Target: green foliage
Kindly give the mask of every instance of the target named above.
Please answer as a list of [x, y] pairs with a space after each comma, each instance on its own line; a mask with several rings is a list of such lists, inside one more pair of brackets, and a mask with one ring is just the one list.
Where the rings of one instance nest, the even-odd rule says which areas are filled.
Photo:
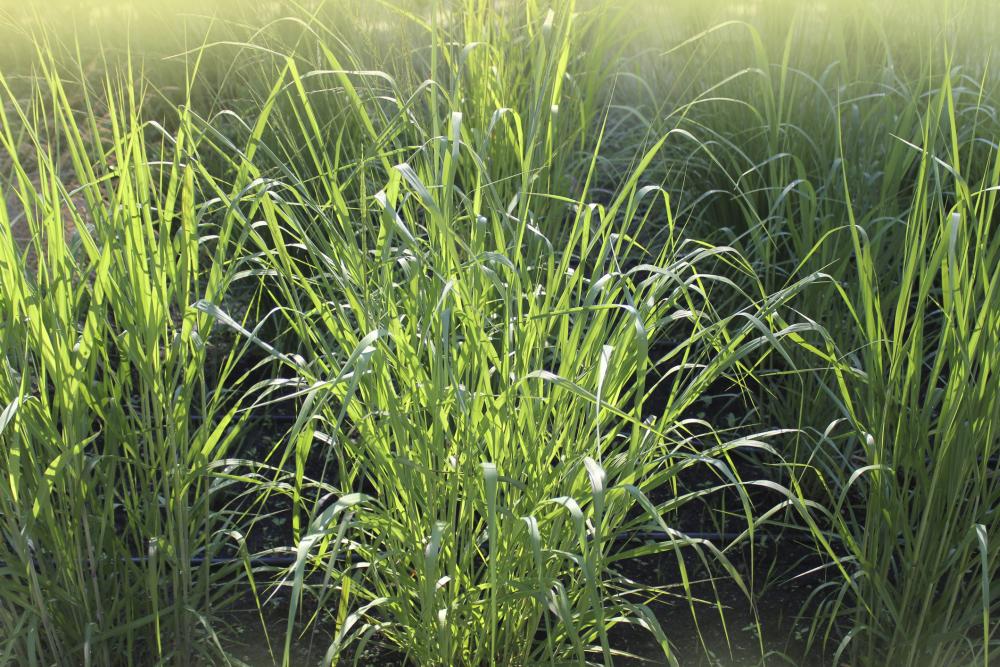
[[[284, 595], [283, 623], [264, 628], [285, 665], [303, 631], [330, 637], [324, 664], [359, 659], [371, 645], [392, 645], [410, 664], [609, 664], [623, 653], [615, 626], [642, 628], [671, 664], [691, 664], [652, 602], [675, 594], [698, 619], [695, 571], [732, 579], [754, 607], [761, 587], [752, 547], [748, 572], [739, 572], [732, 553], [779, 526], [811, 536], [828, 574], [801, 610], [811, 648], [838, 665], [987, 665], [996, 656], [1000, 517], [1000, 287], [998, 89], [988, 47], [1000, 13], [985, 0], [944, 3], [665, 3], [588, 0], [308, 2], [122, 3], [90, 0], [66, 24], [62, 2], [4, 10], [0, 88], [0, 665], [236, 664], [225, 616], [238, 599], [258, 609]], [[679, 584], [666, 590], [625, 576], [630, 559], [653, 554], [668, 562]], [[252, 421], [278, 407], [295, 413], [270, 453], [255, 454]], [[684, 517], [697, 504], [710, 522], [743, 532], [733, 544], [683, 535]], [[722, 392], [739, 396], [746, 415], [697, 414]], [[261, 541], [262, 526], [286, 507], [291, 517], [280, 543]], [[288, 557], [287, 567], [265, 567], [253, 549]], [[620, 537], [651, 528], [661, 536], [641, 543]], [[728, 637], [724, 600], [708, 599]], [[709, 486], [692, 490], [684, 480], [700, 469]]]
[[[241, 538], [230, 530], [236, 522], [213, 502], [226, 483], [216, 474], [239, 430], [238, 404], [221, 392], [234, 357], [224, 360], [217, 378], [205, 374], [213, 320], [191, 306], [199, 298], [217, 299], [225, 287], [224, 258], [234, 247], [233, 226], [207, 227], [212, 203], [198, 203], [193, 158], [196, 142], [185, 117], [176, 136], [163, 135], [141, 121], [131, 80], [109, 81], [100, 102], [107, 113], [100, 119], [87, 98], [88, 116], [78, 123], [59, 78], [47, 72], [26, 101], [7, 96], [0, 137], [8, 164], [3, 177], [11, 195], [0, 211], [0, 347], [3, 351], [0, 390], [3, 482], [0, 486], [1, 660], [15, 664], [145, 664], [168, 660], [190, 665], [197, 652], [213, 648], [195, 639], [214, 610], [231, 598], [234, 576], [191, 565], [192, 557], [211, 558]], [[97, 140], [99, 122], [106, 123], [108, 142]]]

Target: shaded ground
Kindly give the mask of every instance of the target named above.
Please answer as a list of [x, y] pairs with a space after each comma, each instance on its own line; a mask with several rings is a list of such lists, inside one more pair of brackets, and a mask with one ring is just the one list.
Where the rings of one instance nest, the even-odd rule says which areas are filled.
[[[691, 556], [686, 560], [692, 571], [694, 605], [679, 597], [668, 597], [650, 604], [669, 639], [681, 665], [735, 665], [792, 665], [808, 667], [830, 664], [819, 652], [806, 653], [807, 624], [796, 617], [817, 585], [823, 581], [821, 574], [792, 578], [820, 562], [810, 549], [789, 537], [762, 542], [754, 549], [755, 583], [751, 583], [749, 548], [738, 554], [728, 554], [753, 592], [753, 603], [730, 578], [705, 571]], [[669, 587], [681, 592], [676, 559], [671, 557], [635, 559], [625, 569], [625, 574], [644, 584]], [[630, 666], [666, 664], [661, 651], [644, 631], [628, 628], [614, 632], [615, 645], [637, 657], [615, 662]], [[715, 603], [716, 599], [722, 606], [721, 612]]]

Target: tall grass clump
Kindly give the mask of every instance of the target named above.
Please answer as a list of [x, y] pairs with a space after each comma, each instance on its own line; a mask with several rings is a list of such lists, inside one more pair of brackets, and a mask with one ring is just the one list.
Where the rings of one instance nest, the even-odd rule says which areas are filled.
[[802, 429], [789, 458], [802, 463], [807, 492], [835, 510], [834, 532], [853, 578], [821, 588], [835, 594], [819, 609], [812, 636], [849, 664], [989, 664], [997, 626], [995, 526], [997, 446], [996, 309], [996, 84], [985, 34], [999, 16], [980, 2], [904, 11], [893, 2], [835, 15], [831, 6], [789, 11], [747, 3], [741, 11], [708, 2], [690, 9], [711, 16], [701, 24], [656, 55], [671, 68], [641, 63], [657, 78], [652, 90], [671, 90], [659, 113], [703, 141], [704, 151], [669, 153], [662, 169], [687, 185], [674, 198], [689, 229], [743, 250], [769, 290], [819, 269], [834, 279], [802, 292], [794, 305], [803, 321], [815, 321], [841, 352], [841, 362], [812, 358], [805, 346], [792, 351], [797, 364], [817, 366], [815, 374], [788, 374], [783, 363], [764, 371], [763, 418]]
[[[915, 153], [918, 167], [912, 203], [897, 237], [877, 237], [853, 219], [850, 227], [857, 276], [845, 296], [859, 343], [844, 357], [852, 376], [862, 380], [846, 384], [843, 405], [854, 433], [846, 440], [834, 435], [841, 427], [828, 431], [841, 452], [844, 469], [826, 471], [839, 484], [840, 531], [853, 575], [826, 603], [819, 618], [845, 621], [837, 652], [858, 664], [990, 664], [997, 633], [999, 600], [996, 588], [1000, 550], [994, 538], [998, 530], [1000, 420], [997, 363], [1000, 358], [1000, 279], [995, 206], [1000, 175], [995, 144], [984, 155], [974, 144], [961, 142], [951, 81], [946, 77], [923, 123], [922, 142], [908, 145]], [[974, 156], [986, 163], [971, 164]]]
[[[711, 296], [732, 288], [724, 273], [746, 265], [730, 251], [684, 243], [649, 256], [632, 238], [649, 218], [638, 213], [640, 168], [608, 208], [578, 202], [568, 212], [559, 238], [549, 238], [509, 213], [484, 184], [464, 191], [452, 179], [458, 161], [481, 165], [460, 139], [461, 119], [456, 112], [442, 163], [435, 163], [426, 149], [393, 167], [385, 187], [371, 197], [369, 214], [342, 232], [339, 224], [313, 225], [322, 210], [275, 182], [260, 199], [255, 270], [278, 295], [285, 328], [280, 356], [297, 375], [274, 386], [305, 400], [285, 455], [294, 464], [298, 561], [287, 577], [295, 598], [311, 592], [337, 636], [331, 655], [377, 630], [419, 665], [583, 661], [594, 651], [611, 660], [608, 630], [619, 622], [637, 623], [653, 631], [670, 658], [668, 639], [642, 602], [654, 595], [616, 573], [616, 564], [625, 558], [657, 552], [677, 553], [681, 595], [690, 595], [681, 547], [735, 572], [711, 542], [686, 537], [673, 526], [679, 506], [722, 488], [734, 488], [744, 497], [743, 520], [752, 529], [755, 519], [732, 464], [731, 452], [744, 449], [772, 454], [764, 437], [730, 440], [700, 421], [685, 419], [686, 410], [715, 381], [746, 382], [754, 365], [783, 334], [779, 312], [796, 290], [758, 300], [744, 294], [742, 310], [716, 313]], [[718, 487], [653, 502], [649, 493], [669, 489], [683, 470], [704, 464], [718, 474]], [[309, 495], [304, 463], [317, 446], [333, 450], [335, 480]], [[645, 527], [663, 532], [662, 540], [641, 548], [618, 541], [624, 532]]]
[[196, 170], [196, 139], [182, 110], [177, 134], [167, 135], [141, 120], [141, 84], [133, 77], [108, 75], [103, 90], [71, 105], [64, 83], [43, 55], [28, 97], [15, 95], [5, 81], [0, 131], [0, 181], [6, 199], [0, 205], [0, 600], [0, 663], [26, 665], [191, 664], [213, 656], [210, 619], [232, 594], [233, 566], [209, 569], [213, 556], [241, 551], [236, 518], [220, 510], [212, 495], [225, 485], [215, 472], [239, 429], [238, 401], [219, 390], [237, 352], [222, 355], [215, 378], [205, 371], [214, 320], [190, 306], [199, 299], [222, 299], [227, 283], [223, 259], [234, 247], [233, 231], [203, 198]]
[[[608, 632], [620, 623], [649, 629], [667, 659], [676, 664], [669, 637], [645, 603], [664, 592], [629, 580], [619, 569], [627, 558], [664, 552], [677, 563], [676, 595], [691, 600], [690, 557], [735, 578], [749, 592], [727, 557], [710, 540], [685, 536], [676, 526], [678, 509], [690, 502], [727, 488], [741, 499], [740, 519], [751, 537], [758, 517], [731, 458], [743, 449], [780, 462], [767, 442], [774, 433], [735, 439], [690, 416], [690, 407], [713, 386], [747, 387], [759, 362], [782, 348], [784, 337], [809, 327], [786, 325], [782, 313], [805, 283], [772, 294], [737, 287], [753, 271], [735, 251], [683, 239], [661, 187], [639, 185], [666, 136], [622, 178], [603, 205], [588, 201], [599, 150], [576, 173], [579, 196], [570, 197], [548, 178], [558, 162], [580, 160], [572, 142], [554, 142], [567, 107], [552, 102], [567, 61], [569, 11], [533, 14], [541, 26], [526, 26], [528, 51], [537, 55], [512, 86], [519, 106], [488, 110], [482, 97], [505, 56], [494, 43], [462, 48], [462, 56], [486, 58], [469, 83], [464, 72], [447, 87], [432, 81], [413, 92], [393, 87], [387, 113], [354, 79], [396, 81], [373, 71], [332, 71], [361, 139], [341, 133], [332, 147], [313, 121], [321, 96], [305, 93], [306, 75], [290, 59], [256, 120], [240, 120], [249, 137], [239, 146], [222, 133], [205, 130], [229, 161], [235, 185], [218, 193], [249, 229], [248, 254], [236, 260], [240, 279], [257, 279], [273, 308], [275, 340], [263, 340], [206, 300], [199, 305], [269, 352], [286, 370], [261, 390], [273, 400], [298, 399], [302, 405], [278, 465], [293, 472], [274, 492], [291, 496], [296, 559], [282, 583], [293, 595], [285, 641], [285, 661], [301, 609], [334, 635], [328, 659], [351, 655], [378, 636], [417, 664], [610, 663], [616, 652]], [[718, 481], [706, 490], [679, 491], [680, 474], [701, 465]], [[334, 468], [311, 480], [306, 464], [317, 448], [328, 450]], [[639, 528], [654, 529], [660, 537], [642, 546], [621, 539]], [[651, 224], [664, 225], [656, 251], [638, 243]], [[571, 137], [602, 132], [574, 114]], [[293, 145], [308, 163], [274, 159]], [[786, 490], [784, 494], [808, 518], [805, 504]]]

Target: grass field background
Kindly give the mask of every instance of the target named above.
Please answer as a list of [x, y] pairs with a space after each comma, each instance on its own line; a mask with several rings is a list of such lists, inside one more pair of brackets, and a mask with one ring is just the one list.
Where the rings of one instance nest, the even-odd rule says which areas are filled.
[[992, 51], [1000, 10], [990, 2], [475, 0], [145, 2], [8, 2], [0, 11], [0, 664], [16, 665], [385, 664], [447, 665], [682, 664], [991, 665], [997, 652], [1000, 552], [1000, 240], [997, 223], [1000, 80]]

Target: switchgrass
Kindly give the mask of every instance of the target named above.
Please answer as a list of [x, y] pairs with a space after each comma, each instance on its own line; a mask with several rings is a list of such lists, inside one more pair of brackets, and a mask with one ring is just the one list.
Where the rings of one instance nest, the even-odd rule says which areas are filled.
[[[294, 361], [296, 393], [306, 401], [289, 439], [299, 493], [305, 460], [314, 446], [333, 448], [336, 480], [320, 497], [300, 497], [310, 519], [293, 525], [299, 540], [297, 562], [288, 575], [293, 595], [313, 594], [339, 634], [331, 654], [376, 630], [420, 665], [581, 661], [593, 650], [611, 659], [607, 630], [618, 621], [647, 625], [670, 657], [666, 636], [642, 603], [643, 588], [615, 573], [616, 561], [655, 551], [701, 550], [735, 574], [727, 559], [708, 541], [685, 538], [672, 524], [677, 508], [713, 489], [649, 501], [648, 492], [669, 487], [683, 469], [702, 464], [716, 469], [722, 484], [740, 486], [729, 456], [734, 449], [767, 449], [766, 437], [701, 443], [691, 437], [716, 438], [708, 425], [682, 421], [683, 412], [713, 381], [751, 366], [770, 332], [769, 322], [793, 291], [732, 314], [715, 314], [703, 295], [724, 278], [700, 270], [714, 265], [716, 249], [686, 248], [625, 269], [618, 259], [638, 254], [617, 214], [629, 195], [605, 210], [580, 207], [556, 244], [489, 203], [491, 193], [438, 186], [446, 177], [450, 150], [439, 173], [419, 174], [435, 167], [419, 154], [394, 169], [385, 188], [372, 196], [373, 212], [342, 235], [335, 225], [309, 229], [317, 210], [308, 205], [261, 212], [269, 234], [260, 240], [261, 260], [284, 297], [297, 293], [303, 303], [282, 309], [294, 339], [311, 343]], [[624, 548], [617, 540], [625, 530], [654, 526], [668, 536], [653, 546]], [[650, 415], [647, 398], [657, 391], [667, 407]], [[307, 572], [325, 571], [321, 586], [308, 585]], [[669, 339], [671, 345], [652, 358], [649, 348]], [[747, 503], [745, 521], [752, 529], [754, 518]], [[292, 258], [293, 249], [307, 251], [307, 259]], [[679, 594], [691, 594], [685, 578]]]
[[[995, 541], [999, 487], [996, 470], [1000, 441], [996, 367], [998, 355], [998, 298], [996, 196], [1000, 178], [995, 144], [989, 147], [983, 163], [973, 166], [975, 144], [960, 141], [953, 84], [947, 75], [923, 121], [922, 142], [906, 145], [918, 155], [914, 192], [900, 238], [873, 239], [854, 219], [850, 227], [857, 270], [856, 291], [846, 298], [862, 342], [852, 360], [863, 380], [845, 391], [844, 406], [856, 429], [854, 438], [837, 444], [845, 458], [860, 463], [849, 476], [835, 475], [846, 515], [839, 528], [855, 573], [826, 609], [832, 619], [843, 613], [852, 617], [837, 651], [865, 664], [990, 664], [990, 647], [996, 643], [998, 546]], [[934, 135], [943, 127], [949, 141], [939, 156]]]
[[3, 482], [0, 486], [0, 612], [3, 624], [0, 660], [7, 664], [191, 664], [213, 651], [209, 618], [231, 598], [236, 565], [210, 570], [213, 556], [241, 551], [237, 520], [212, 502], [226, 484], [215, 473], [239, 430], [238, 401], [223, 391], [237, 351], [222, 356], [216, 377], [205, 373], [213, 319], [191, 307], [198, 298], [221, 299], [227, 280], [224, 258], [233, 249], [232, 227], [213, 227], [206, 221], [213, 204], [202, 200], [192, 164], [196, 141], [183, 114], [178, 134], [169, 136], [142, 122], [134, 79], [107, 77], [102, 96], [87, 99], [83, 114], [69, 102], [60, 78], [42, 68], [29, 98], [18, 100], [7, 86], [0, 125], [6, 200], [0, 208], [0, 301], [2, 305], [0, 390]]
[[[996, 637], [996, 552], [991, 540], [998, 492], [995, 355], [995, 296], [996, 82], [980, 29], [995, 24], [997, 14], [974, 2], [948, 9], [939, 24], [917, 14], [909, 32], [890, 32], [908, 19], [898, 12], [881, 18], [861, 11], [862, 26], [834, 16], [823, 49], [803, 49], [797, 40], [815, 38], [811, 14], [771, 12], [717, 26], [667, 53], [668, 58], [717, 52], [720, 42], [744, 44], [753, 57], [726, 64], [725, 57], [691, 58], [689, 65], [720, 84], [681, 108], [689, 131], [707, 141], [709, 160], [697, 155], [670, 159], [667, 172], [690, 180], [689, 171], [706, 173], [708, 198], [691, 191], [691, 224], [709, 238], [726, 239], [746, 253], [770, 290], [817, 268], [834, 279], [803, 292], [795, 306], [806, 320], [817, 322], [840, 351], [840, 361], [812, 357], [806, 346], [792, 351], [799, 365], [819, 366], [816, 372], [785, 381], [786, 369], [776, 368], [761, 404], [779, 424], [798, 423], [803, 438], [788, 456], [813, 467], [801, 480], [809, 496], [828, 499], [851, 578], [821, 587], [807, 613], [814, 621], [813, 640], [831, 646], [834, 658], [856, 664], [988, 664]], [[911, 44], [915, 33], [933, 47], [928, 51]]]
[[[636, 241], [654, 218], [671, 222], [669, 204], [660, 188], [638, 186], [659, 145], [642, 157], [605, 206], [588, 203], [599, 151], [569, 178], [583, 184], [576, 200], [560, 192], [557, 172], [575, 163], [554, 158], [581, 143], [579, 117], [588, 113], [563, 103], [545, 70], [589, 65], [569, 58], [571, 12], [528, 14], [526, 45], [543, 73], [520, 73], [526, 81], [501, 79], [509, 54], [485, 44], [480, 55], [466, 48], [460, 56], [493, 76], [471, 80], [521, 92], [489, 115], [479, 107], [488, 89], [465, 90], [465, 72], [459, 69], [450, 86], [408, 90], [381, 72], [300, 71], [290, 59], [256, 121], [244, 148], [216, 136], [237, 178], [229, 208], [241, 212], [254, 252], [238, 264], [240, 276], [259, 276], [279, 324], [275, 342], [238, 327], [291, 371], [264, 390], [304, 401], [280, 465], [293, 464], [297, 557], [284, 582], [294, 595], [285, 640], [286, 662], [297, 610], [308, 593], [335, 637], [328, 659], [379, 636], [418, 664], [520, 664], [613, 659], [608, 630], [622, 622], [647, 628], [674, 664], [669, 638], [644, 602], [662, 593], [621, 576], [616, 563], [650, 553], [673, 554], [680, 574], [677, 595], [692, 596], [683, 550], [715, 562], [744, 585], [725, 555], [710, 540], [687, 538], [673, 524], [682, 505], [729, 487], [743, 499], [743, 523], [752, 538], [756, 517], [730, 457], [735, 450], [758, 450], [773, 458], [767, 436], [733, 439], [686, 415], [713, 383], [752, 383], [753, 368], [790, 333], [780, 314], [802, 284], [773, 295], [741, 292], [730, 275], [753, 273], [734, 251], [686, 241], [670, 226], [659, 230], [660, 250], [650, 251]], [[339, 133], [336, 145], [323, 151], [308, 79], [328, 75], [339, 84], [360, 138]], [[317, 496], [304, 468], [315, 447], [330, 449], [335, 462]], [[717, 487], [678, 492], [677, 477], [692, 466], [708, 466], [719, 478]], [[643, 526], [661, 531], [663, 539], [639, 548], [620, 539]], [[448, 33], [432, 37], [431, 63], [455, 58]], [[719, 313], [712, 303], [723, 292], [734, 310]], [[450, 122], [434, 127], [439, 109], [446, 109]], [[228, 321], [211, 303], [200, 306]]]

